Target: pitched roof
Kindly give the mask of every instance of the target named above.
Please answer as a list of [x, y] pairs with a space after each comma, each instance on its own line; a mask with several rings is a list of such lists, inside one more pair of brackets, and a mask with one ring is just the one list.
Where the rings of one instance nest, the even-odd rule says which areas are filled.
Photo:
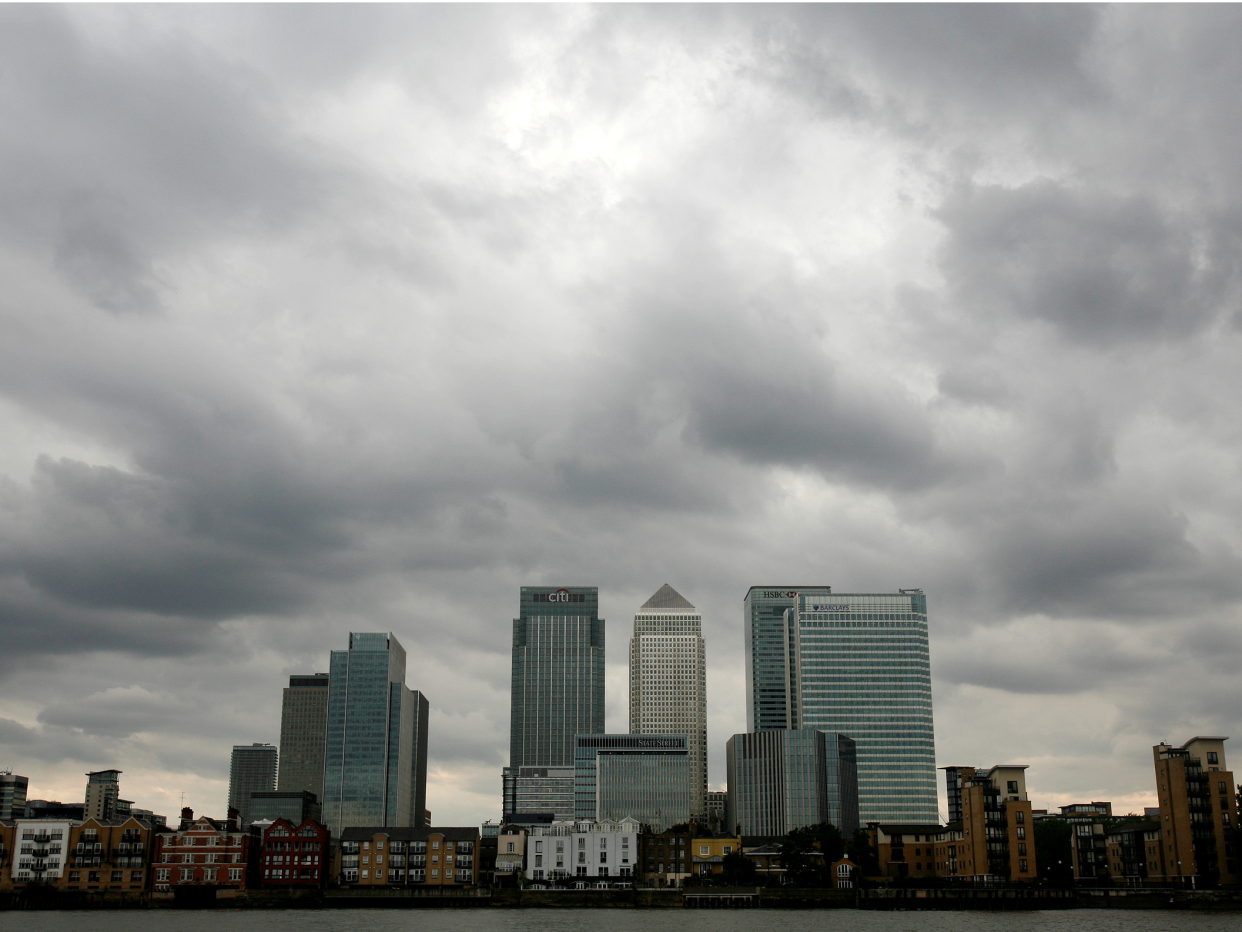
[[672, 609], [695, 611], [695, 606], [688, 601], [669, 585], [666, 583], [641, 606], [640, 611]]

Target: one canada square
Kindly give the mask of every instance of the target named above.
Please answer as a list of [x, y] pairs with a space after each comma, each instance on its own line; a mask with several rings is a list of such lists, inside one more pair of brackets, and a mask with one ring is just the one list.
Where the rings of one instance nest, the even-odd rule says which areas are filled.
[[707, 753], [705, 684], [705, 642], [701, 635], [701, 616], [695, 606], [665, 583], [640, 609], [635, 616], [633, 636], [630, 643], [630, 733], [636, 735], [670, 734], [687, 736], [690, 761], [690, 812], [700, 818], [706, 815]]
[[856, 744], [859, 822], [939, 823], [938, 812], [926, 598], [920, 589], [876, 594], [834, 594], [830, 587], [759, 586], [750, 588], [744, 603], [748, 731], [813, 728], [851, 737]]

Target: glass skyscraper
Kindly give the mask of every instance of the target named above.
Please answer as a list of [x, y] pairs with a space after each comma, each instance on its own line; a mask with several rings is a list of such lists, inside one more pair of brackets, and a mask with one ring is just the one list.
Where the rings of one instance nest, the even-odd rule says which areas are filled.
[[815, 728], [850, 736], [857, 746], [859, 820], [929, 824], [939, 822], [926, 599], [919, 589], [887, 594], [832, 594], [819, 590], [802, 590], [784, 614], [788, 655], [788, 728]]
[[266, 743], [254, 743], [250, 745], [233, 746], [231, 760], [228, 807], [239, 812], [239, 824], [244, 828], [252, 821], [250, 813], [251, 792], [262, 791], [270, 792], [275, 789], [278, 764], [278, 752], [276, 747]]
[[630, 642], [630, 734], [685, 734], [689, 738], [691, 813], [701, 818], [706, 816], [707, 766], [705, 642], [701, 634], [702, 619], [695, 606], [665, 583], [639, 610], [634, 619], [634, 634]]
[[692, 800], [690, 743], [686, 735], [578, 735], [576, 741], [575, 818], [593, 820], [634, 818], [657, 832], [690, 820]]
[[829, 595], [831, 587], [756, 586], [750, 589], [744, 600], [744, 646], [747, 698], [747, 732], [792, 728], [790, 713], [789, 677], [791, 660], [786, 634], [785, 610], [793, 607], [799, 593]]
[[335, 837], [346, 827], [423, 827], [426, 799], [428, 701], [423, 694], [405, 687], [406, 653], [393, 634], [351, 632], [348, 650], [331, 651], [325, 746], [322, 816]]
[[806, 728], [733, 735], [726, 744], [728, 787], [726, 829], [746, 835], [773, 836], [784, 835], [796, 829], [825, 822], [833, 823], [848, 838], [859, 826], [857, 761], [855, 743], [847, 736]]
[[521, 587], [519, 617], [513, 620], [511, 691], [511, 733], [509, 771], [524, 767], [557, 767], [574, 765], [575, 737], [581, 734], [600, 734], [604, 729], [605, 672], [604, 667], [605, 636], [604, 621], [598, 617], [598, 591], [596, 587]]

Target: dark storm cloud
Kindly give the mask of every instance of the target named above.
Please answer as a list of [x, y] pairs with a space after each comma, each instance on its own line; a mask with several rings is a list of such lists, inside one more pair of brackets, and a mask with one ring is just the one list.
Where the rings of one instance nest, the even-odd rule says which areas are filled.
[[1013, 189], [992, 186], [959, 193], [946, 202], [938, 214], [949, 230], [940, 261], [956, 301], [983, 314], [1003, 314], [1046, 321], [1071, 340], [1101, 346], [1144, 340], [1188, 337], [1204, 327], [1218, 311], [1219, 286], [1216, 271], [1197, 262], [1195, 237], [1168, 218], [1150, 198], [1143, 195], [1116, 197], [1097, 191], [1076, 191], [1049, 181], [1038, 181]]

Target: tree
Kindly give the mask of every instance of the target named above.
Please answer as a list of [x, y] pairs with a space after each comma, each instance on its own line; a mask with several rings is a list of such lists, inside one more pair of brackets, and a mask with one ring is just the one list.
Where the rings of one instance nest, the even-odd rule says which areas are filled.
[[878, 851], [871, 843], [870, 835], [865, 828], [859, 828], [854, 833], [850, 840], [848, 847], [848, 854], [857, 866], [861, 876], [876, 876], [880, 872]]
[[831, 823], [826, 822], [794, 830], [787, 835], [781, 844], [780, 850], [781, 864], [785, 871], [786, 882], [798, 886], [831, 886], [831, 879], [828, 875], [828, 866], [842, 857], [845, 852], [845, 841], [839, 829]]
[[751, 860], [740, 853], [734, 852], [724, 856], [722, 864], [723, 879], [730, 886], [753, 886], [756, 881], [756, 869], [754, 864]]
[[1071, 885], [1073, 881], [1072, 854], [1072, 825], [1061, 819], [1038, 819], [1034, 824], [1033, 828], [1038, 876], [1040, 880], [1047, 884], [1058, 885]]

